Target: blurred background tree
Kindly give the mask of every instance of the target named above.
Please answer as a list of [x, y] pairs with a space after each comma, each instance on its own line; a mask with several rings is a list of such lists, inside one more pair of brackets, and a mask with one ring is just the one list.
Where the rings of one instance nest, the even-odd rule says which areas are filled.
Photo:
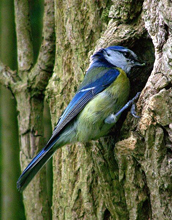
[[[15, 98], [9, 90], [1, 85], [0, 86], [0, 219], [7, 220], [12, 219], [14, 220], [25, 219], [24, 208], [22, 198], [22, 194], [17, 191], [16, 186], [16, 182], [21, 172], [19, 161], [19, 140], [18, 133], [17, 118], [16, 103]], [[16, 38], [15, 28], [14, 9], [14, 0], [1, 0], [0, 3], [0, 59], [4, 64], [8, 65], [11, 69], [16, 70], [17, 68], [17, 61]], [[34, 62], [36, 62], [41, 42], [42, 28], [43, 4], [44, 0], [33, 1], [35, 0], [30, 0], [29, 2], [31, 23], [33, 39], [34, 51]], [[50, 136], [51, 129], [50, 124], [49, 114], [47, 105], [46, 104], [45, 113], [45, 136]], [[50, 164], [48, 169], [51, 169], [51, 162]], [[51, 191], [50, 196], [51, 198]]]
[[[17, 178], [20, 173], [19, 156], [19, 151], [17, 119], [16, 105], [15, 100], [10, 91], [1, 85], [0, 90], [0, 132], [1, 136], [0, 141], [0, 156], [1, 160], [0, 173], [1, 189], [0, 187], [1, 213], [1, 219], [7, 220], [8, 219], [24, 219], [24, 209], [22, 201], [22, 196], [17, 191], [15, 185]], [[16, 69], [17, 65], [16, 54], [16, 42], [14, 20], [14, 4], [12, 0], [2, 0], [0, 3], [0, 59], [5, 63], [11, 67], [12, 69]]]

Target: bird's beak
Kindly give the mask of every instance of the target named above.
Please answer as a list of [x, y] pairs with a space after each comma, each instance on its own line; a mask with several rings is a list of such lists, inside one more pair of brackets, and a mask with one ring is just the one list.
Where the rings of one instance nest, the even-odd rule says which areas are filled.
[[143, 67], [146, 65], [145, 63], [141, 63], [137, 61], [133, 64], [136, 66]]

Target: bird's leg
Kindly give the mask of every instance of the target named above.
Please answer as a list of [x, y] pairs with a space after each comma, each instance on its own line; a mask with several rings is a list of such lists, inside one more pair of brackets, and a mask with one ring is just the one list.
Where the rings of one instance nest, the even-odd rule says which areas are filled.
[[141, 116], [137, 116], [135, 109], [135, 103], [138, 98], [140, 94], [140, 92], [138, 92], [134, 98], [128, 101], [116, 114], [112, 114], [108, 116], [105, 120], [105, 123], [109, 124], [116, 123], [118, 120], [122, 112], [123, 112], [128, 108], [131, 106], [131, 115], [132, 113], [133, 117], [138, 118]]

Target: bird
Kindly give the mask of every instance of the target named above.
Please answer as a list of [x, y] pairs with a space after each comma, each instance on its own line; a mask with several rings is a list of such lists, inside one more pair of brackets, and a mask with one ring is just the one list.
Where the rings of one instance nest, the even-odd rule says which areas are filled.
[[110, 47], [100, 49], [92, 55], [90, 64], [83, 80], [72, 100], [64, 111], [55, 127], [51, 137], [45, 146], [31, 161], [20, 176], [17, 182], [17, 187], [20, 192], [24, 190], [38, 172], [52, 156], [56, 150], [65, 145], [77, 142], [85, 143], [91, 140], [95, 140], [108, 134], [110, 130], [119, 119], [121, 114], [125, 109], [134, 102], [137, 97], [132, 99], [129, 104], [128, 100], [130, 92], [130, 84], [129, 75], [132, 67], [139, 66], [143, 66], [144, 64], [139, 62], [136, 54], [131, 50], [122, 46], [108, 46]]

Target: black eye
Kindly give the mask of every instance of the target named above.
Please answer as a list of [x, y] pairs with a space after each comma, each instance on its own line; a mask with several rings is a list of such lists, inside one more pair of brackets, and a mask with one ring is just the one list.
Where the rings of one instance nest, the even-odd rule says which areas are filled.
[[130, 58], [130, 53], [129, 52], [125, 52], [123, 53], [126, 58]]

